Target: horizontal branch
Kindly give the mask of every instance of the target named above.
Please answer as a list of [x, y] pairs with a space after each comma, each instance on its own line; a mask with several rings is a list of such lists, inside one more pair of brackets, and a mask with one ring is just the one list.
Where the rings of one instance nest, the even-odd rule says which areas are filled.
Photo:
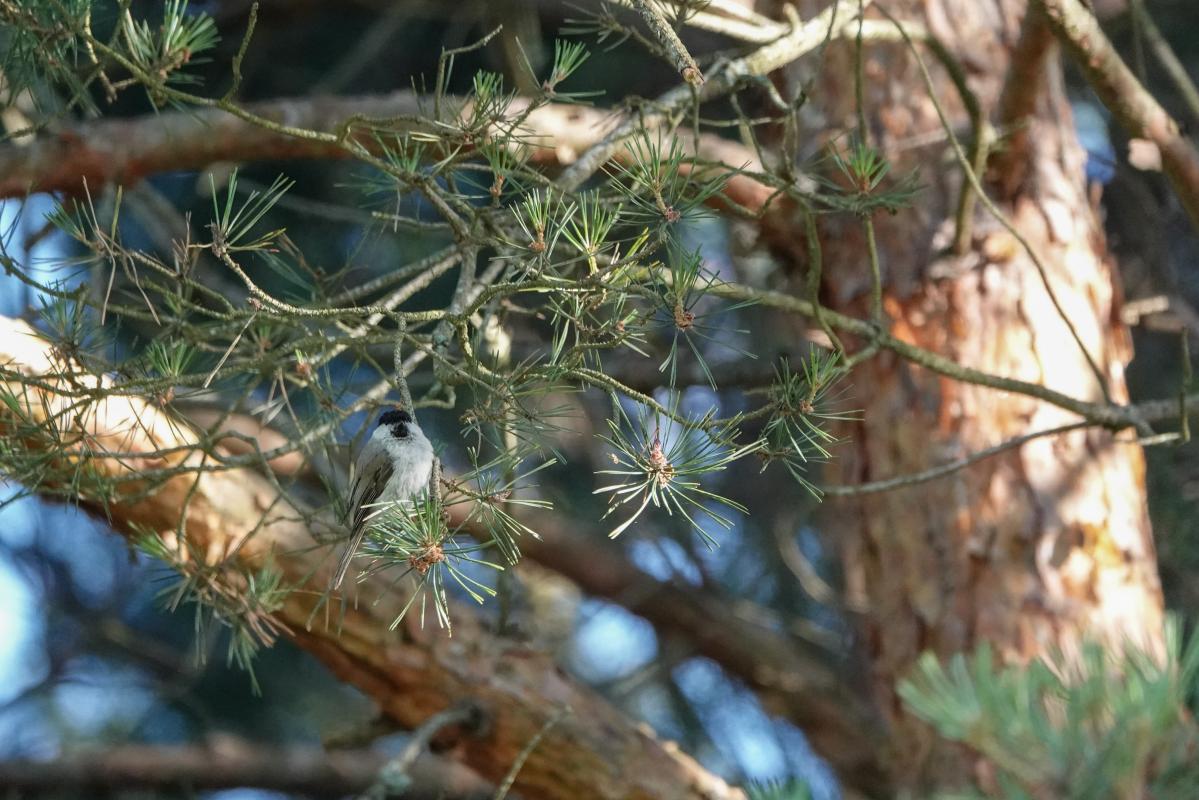
[[1199, 153], [1192, 142], [1181, 133], [1179, 125], [1140, 82], [1102, 30], [1097, 19], [1081, 0], [1038, 0], [1056, 36], [1078, 65], [1088, 82], [1130, 137], [1145, 139], [1156, 145], [1161, 154], [1162, 168], [1194, 225], [1199, 228]]
[[[248, 787], [298, 794], [341, 796], [360, 793], [372, 786], [387, 758], [370, 750], [327, 752], [318, 748], [284, 748], [264, 746], [225, 737], [206, 746], [153, 746], [133, 745], [67, 755], [51, 761], [19, 760], [0, 762], [0, 785], [22, 797], [40, 794], [61, 796], [65, 793], [105, 794], [131, 790], [166, 790], [183, 788], [193, 791]], [[424, 754], [412, 764], [406, 775], [410, 782], [404, 798], [455, 798], [459, 800], [489, 800], [494, 794], [494, 787], [462, 766], [443, 758]]]
[[[114, 529], [129, 534], [152, 531], [182, 558], [200, 558], [209, 566], [222, 567], [236, 586], [238, 566], [253, 568], [272, 562], [291, 588], [273, 622], [345, 681], [359, 688], [401, 725], [413, 729], [457, 701], [472, 699], [487, 715], [488, 735], [463, 738], [456, 747], [462, 761], [490, 781], [499, 783], [546, 722], [569, 709], [528, 755], [513, 788], [528, 798], [596, 798], [662, 797], [716, 800], [744, 795], [632, 721], [592, 691], [564, 676], [552, 659], [489, 634], [466, 611], [457, 613], [454, 639], [437, 630], [390, 630], [404, 599], [385, 576], [360, 586], [361, 602], [354, 597], [340, 609], [321, 604], [332, 567], [327, 548], [316, 547], [310, 531], [270, 479], [247, 468], [222, 472], [177, 475], [147, 495], [78, 498], [81, 506], [106, 513]], [[0, 408], [0, 432], [30, 416], [57, 426], [76, 464], [100, 481], [135, 477], [148, 468], [202, 463], [192, 432], [147, 403], [133, 397], [105, 397], [86, 402], [66, 400], [49, 388], [66, 380], [61, 373], [71, 370], [42, 338], [21, 321], [0, 317], [0, 364], [36, 380], [39, 387], [12, 381], [7, 388], [21, 408]], [[71, 384], [104, 387], [96, 377], [73, 371]], [[185, 531], [190, 548], [178, 548], [180, 531]], [[36, 448], [39, 438], [24, 444]]]
[[[108, 184], [130, 185], [159, 173], [201, 170], [217, 163], [271, 160], [344, 159], [354, 157], [350, 149], [334, 141], [296, 137], [273, 131], [218, 108], [166, 112], [129, 118], [88, 121], [39, 135], [29, 142], [0, 144], [0, 198], [20, 197], [39, 192], [80, 193], [85, 184], [93, 189]], [[290, 98], [243, 104], [251, 115], [296, 128], [322, 132], [338, 131], [348, 120], [359, 118], [386, 120], [391, 131], [427, 130], [418, 96], [407, 90], [384, 95]], [[627, 118], [623, 113], [574, 105], [550, 104], [533, 110], [526, 121], [521, 139], [535, 146], [531, 156], [536, 163], [570, 164]], [[757, 170], [760, 165], [753, 151], [731, 140], [704, 133], [700, 138], [697, 155], [704, 160]], [[748, 208], [757, 210], [771, 194], [771, 190], [750, 178], [734, 174], [725, 190], [732, 200]], [[518, 113], [529, 101], [517, 99], [511, 110]], [[457, 106], [464, 101], [449, 101], [446, 105]]]
[[[332, 159], [349, 157], [350, 153], [335, 142], [290, 137], [247, 122], [218, 108], [166, 112], [124, 119], [104, 119], [80, 123], [40, 134], [29, 143], [10, 142], [0, 147], [0, 197], [17, 197], [36, 192], [80, 192], [85, 181], [92, 189], [108, 183], [129, 185], [158, 173], [197, 170], [219, 162], [302, 159]], [[399, 92], [387, 95], [351, 97], [326, 97], [276, 100], [246, 105], [257, 116], [298, 128], [328, 131], [355, 115], [392, 118], [418, 115], [416, 96], [410, 92]]]
[[912, 487], [957, 473], [979, 462], [1013, 449], [1039, 438], [1054, 436], [1088, 427], [1088, 423], [1076, 422], [1048, 429], [1035, 431], [1008, 439], [998, 444], [940, 465], [918, 472], [860, 484], [822, 487], [823, 494], [830, 497], [857, 497], [864, 494], [877, 493]]
[[[1199, 407], [1199, 394], [1186, 396], [1180, 405], [1179, 401], [1156, 401], [1135, 405], [1094, 402], [1079, 399], [1042, 385], [985, 372], [965, 365], [881, 331], [868, 321], [827, 309], [820, 309], [820, 317], [834, 328], [858, 336], [919, 366], [954, 380], [1034, 398], [1074, 413], [1093, 424], [1117, 430], [1151, 423], [1178, 419], [1181, 407], [1193, 414]], [[717, 283], [708, 288], [712, 295], [773, 308], [811, 318], [816, 318], [816, 308], [811, 302], [780, 291], [760, 290], [734, 283]]]

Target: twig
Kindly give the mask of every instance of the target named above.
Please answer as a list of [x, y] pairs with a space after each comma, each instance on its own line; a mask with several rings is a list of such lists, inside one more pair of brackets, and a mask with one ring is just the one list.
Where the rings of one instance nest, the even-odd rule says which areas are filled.
[[[906, 360], [955, 380], [1032, 397], [1073, 412], [1098, 425], [1113, 428], [1122, 428], [1136, 425], [1143, 420], [1166, 419], [1175, 417], [1176, 407], [1165, 409], [1158, 404], [1171, 401], [1157, 401], [1136, 406], [1125, 406], [1107, 402], [1096, 403], [1078, 399], [1042, 385], [988, 373], [956, 362], [880, 331], [870, 322], [825, 308], [822, 312], [826, 320], [834, 327], [869, 340], [874, 339], [879, 347], [892, 351]], [[816, 313], [814, 306], [806, 300], [782, 292], [755, 289], [732, 283], [714, 284], [709, 290], [712, 295], [737, 300], [747, 300], [762, 305], [781, 309], [815, 319]], [[1199, 396], [1190, 396], [1187, 403], [1199, 406]]]
[[[724, 95], [733, 90], [741, 79], [747, 76], [767, 74], [815, 50], [830, 36], [844, 31], [856, 18], [856, 14], [837, 15], [841, 6], [858, 5], [857, 0], [840, 0], [815, 17], [801, 24], [796, 17], [792, 22], [792, 29], [786, 36], [760, 48], [749, 55], [728, 63], [714, 75], [709, 76], [699, 88], [688, 85], [673, 88], [656, 99], [656, 113], [627, 117], [601, 140], [579, 157], [556, 181], [559, 188], [569, 191], [577, 189], [624, 147], [624, 140], [644, 126], [656, 124], [658, 120], [680, 112], [698, 99], [703, 101]], [[870, 0], [862, 0], [861, 5], [870, 6]], [[789, 9], [793, 15], [795, 10], [787, 4], [783, 9]], [[838, 28], [833, 30], [834, 20]]]
[[704, 78], [697, 64], [685, 47], [672, 26], [659, 9], [648, 0], [632, 0], [633, 5], [656, 37], [664, 46], [670, 55], [676, 69], [687, 83], [693, 86], [699, 86], [704, 82]]
[[251, 3], [248, 17], [247, 26], [238, 50], [234, 56], [231, 68], [233, 79], [229, 88], [223, 97], [223, 101], [233, 101], [241, 85], [243, 79], [242, 72], [242, 65], [256, 27], [259, 7], [258, 1]]
[[1182, 371], [1179, 392], [1179, 413], [1181, 442], [1186, 443], [1190, 441], [1191, 435], [1186, 400], [1193, 378], [1188, 330], [1184, 327], [1181, 332], [1181, 349]]
[[360, 797], [364, 800], [380, 800], [398, 794], [404, 794], [412, 784], [409, 772], [419, 756], [426, 751], [431, 740], [445, 728], [460, 725], [470, 730], [477, 731], [481, 729], [483, 721], [483, 712], [477, 704], [466, 702], [434, 714], [411, 733], [404, 747], [396, 757], [385, 763], [379, 771], [375, 781]]
[[1182, 63], [1146, 9], [1143, 0], [1132, 0], [1131, 9], [1152, 52], [1174, 84], [1194, 124], [1199, 126], [1199, 89]]
[[823, 250], [819, 240], [819, 234], [814, 212], [805, 206], [803, 213], [808, 257], [807, 293], [809, 302], [814, 312], [814, 318], [839, 353], [846, 353], [844, 345], [824, 316], [824, 308], [820, 301], [820, 291], [822, 286]]
[[511, 788], [520, 770], [533, 751], [546, 735], [557, 723], [571, 712], [570, 707], [562, 707], [549, 719], [543, 725], [524, 747], [495, 793], [493, 800], [504, 800]]
[[1019, 447], [1028, 442], [1035, 439], [1090, 427], [1091, 423], [1085, 422], [1076, 422], [1022, 435], [948, 463], [919, 472], [882, 480], [849, 486], [836, 486], [820, 487], [826, 496], [837, 497], [855, 497], [861, 495], [907, 488], [947, 476], [1000, 453]]

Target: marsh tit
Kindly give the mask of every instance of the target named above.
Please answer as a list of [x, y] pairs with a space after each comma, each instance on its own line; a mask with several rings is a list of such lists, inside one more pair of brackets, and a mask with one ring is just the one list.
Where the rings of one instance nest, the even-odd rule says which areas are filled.
[[433, 447], [411, 415], [406, 410], [394, 409], [380, 415], [375, 429], [357, 459], [355, 475], [351, 488], [348, 515], [351, 537], [338, 565], [332, 587], [339, 588], [374, 516], [383, 511], [388, 503], [413, 499], [428, 487], [434, 460]]

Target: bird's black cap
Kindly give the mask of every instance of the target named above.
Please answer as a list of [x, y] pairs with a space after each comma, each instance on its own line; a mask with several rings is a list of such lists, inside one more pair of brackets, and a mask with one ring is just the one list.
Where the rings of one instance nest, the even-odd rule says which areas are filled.
[[413, 424], [413, 418], [407, 411], [397, 408], [386, 412], [381, 415], [378, 421], [378, 426], [389, 426], [392, 436], [398, 439], [406, 439], [409, 435], [408, 425]]
[[383, 413], [379, 418], [378, 425], [382, 425], [409, 424], [413, 422], [413, 418], [406, 410], [400, 409], [394, 409]]

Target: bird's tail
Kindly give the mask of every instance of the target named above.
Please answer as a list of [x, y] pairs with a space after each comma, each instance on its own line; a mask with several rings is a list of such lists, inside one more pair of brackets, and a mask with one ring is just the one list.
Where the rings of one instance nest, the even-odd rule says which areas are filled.
[[333, 590], [339, 589], [343, 582], [351, 564], [365, 536], [366, 526], [358, 526], [353, 533], [339, 561], [332, 585]]

